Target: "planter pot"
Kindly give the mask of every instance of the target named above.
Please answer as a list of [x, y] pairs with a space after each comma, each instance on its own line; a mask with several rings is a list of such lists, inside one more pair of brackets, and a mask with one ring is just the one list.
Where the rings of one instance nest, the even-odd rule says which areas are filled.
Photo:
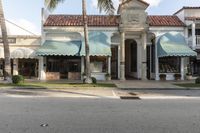
[[161, 82], [162, 81], [166, 81], [166, 77], [160, 77]]
[[175, 77], [175, 80], [181, 80], [181, 77]]
[[189, 80], [193, 79], [192, 78], [192, 75], [186, 75], [186, 79]]
[[107, 81], [110, 81], [111, 79], [110, 75], [109, 77], [105, 77]]

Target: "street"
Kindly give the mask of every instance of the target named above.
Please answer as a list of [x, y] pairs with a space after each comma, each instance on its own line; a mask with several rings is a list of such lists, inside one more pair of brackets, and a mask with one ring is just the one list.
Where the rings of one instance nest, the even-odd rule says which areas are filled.
[[165, 100], [126, 100], [106, 98], [72, 98], [40, 97], [14, 97], [0, 96], [0, 133], [200, 133], [200, 108], [199, 99], [188, 99], [190, 100], [183, 99], [175, 100], [177, 99]]

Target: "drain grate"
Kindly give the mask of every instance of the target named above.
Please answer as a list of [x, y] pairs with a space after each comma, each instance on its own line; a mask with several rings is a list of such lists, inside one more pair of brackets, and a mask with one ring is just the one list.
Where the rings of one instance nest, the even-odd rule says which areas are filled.
[[128, 93], [127, 95], [120, 96], [120, 99], [129, 100], [141, 100], [137, 95], [137, 94], [130, 92], [132, 93]]

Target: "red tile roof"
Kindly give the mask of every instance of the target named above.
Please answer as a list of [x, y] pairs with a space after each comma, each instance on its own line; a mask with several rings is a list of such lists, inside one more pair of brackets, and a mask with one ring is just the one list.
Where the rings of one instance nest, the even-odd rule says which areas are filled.
[[200, 20], [200, 17], [186, 17], [185, 20], [192, 20], [192, 21], [196, 20]]
[[[50, 15], [47, 19], [45, 23], [44, 22], [44, 26], [83, 26], [83, 22], [82, 15]], [[88, 15], [88, 26], [101, 27], [101, 26], [106, 27], [106, 26], [113, 27], [118, 26], [118, 16], [112, 16], [114, 17], [102, 15]]]
[[193, 7], [185, 6], [183, 7], [176, 12], [175, 11], [174, 15], [180, 12], [185, 9], [200, 9], [200, 7]]
[[[44, 26], [83, 26], [82, 17], [81, 15], [50, 15], [44, 24]], [[100, 15], [88, 15], [88, 26], [93, 27], [118, 27], [119, 25], [119, 16], [114, 16], [112, 17]], [[184, 26], [184, 23], [176, 16], [148, 16], [149, 25], [152, 26]]]
[[185, 26], [183, 22], [176, 16], [148, 16], [149, 25], [152, 26], [170, 26], [181, 27]]

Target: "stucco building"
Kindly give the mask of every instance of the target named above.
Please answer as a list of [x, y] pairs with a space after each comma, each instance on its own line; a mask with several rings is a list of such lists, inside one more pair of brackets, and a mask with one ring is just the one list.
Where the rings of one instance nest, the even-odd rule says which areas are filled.
[[[200, 43], [200, 20], [200, 7], [184, 7], [172, 15], [163, 16], [155, 15], [157, 16], [149, 15], [146, 11], [149, 5], [149, 4], [141, 0], [125, 0], [120, 3], [118, 10], [118, 14], [113, 16], [99, 15], [88, 15], [89, 44], [92, 76], [97, 78], [99, 80], [105, 80], [105, 75], [110, 74], [112, 79], [117, 79], [124, 80], [128, 79], [155, 80], [160, 80], [160, 75], [166, 75], [166, 80], [174, 80], [174, 74], [180, 74], [183, 81], [186, 74], [191, 68], [192, 74], [196, 75], [200, 73], [199, 58], [197, 55]], [[75, 79], [81, 79], [85, 69], [85, 49], [82, 15], [49, 15], [43, 12], [42, 25], [42, 33], [40, 46], [37, 46], [37, 50], [34, 50], [34, 57], [37, 61], [38, 75], [38, 79], [42, 80]]]

